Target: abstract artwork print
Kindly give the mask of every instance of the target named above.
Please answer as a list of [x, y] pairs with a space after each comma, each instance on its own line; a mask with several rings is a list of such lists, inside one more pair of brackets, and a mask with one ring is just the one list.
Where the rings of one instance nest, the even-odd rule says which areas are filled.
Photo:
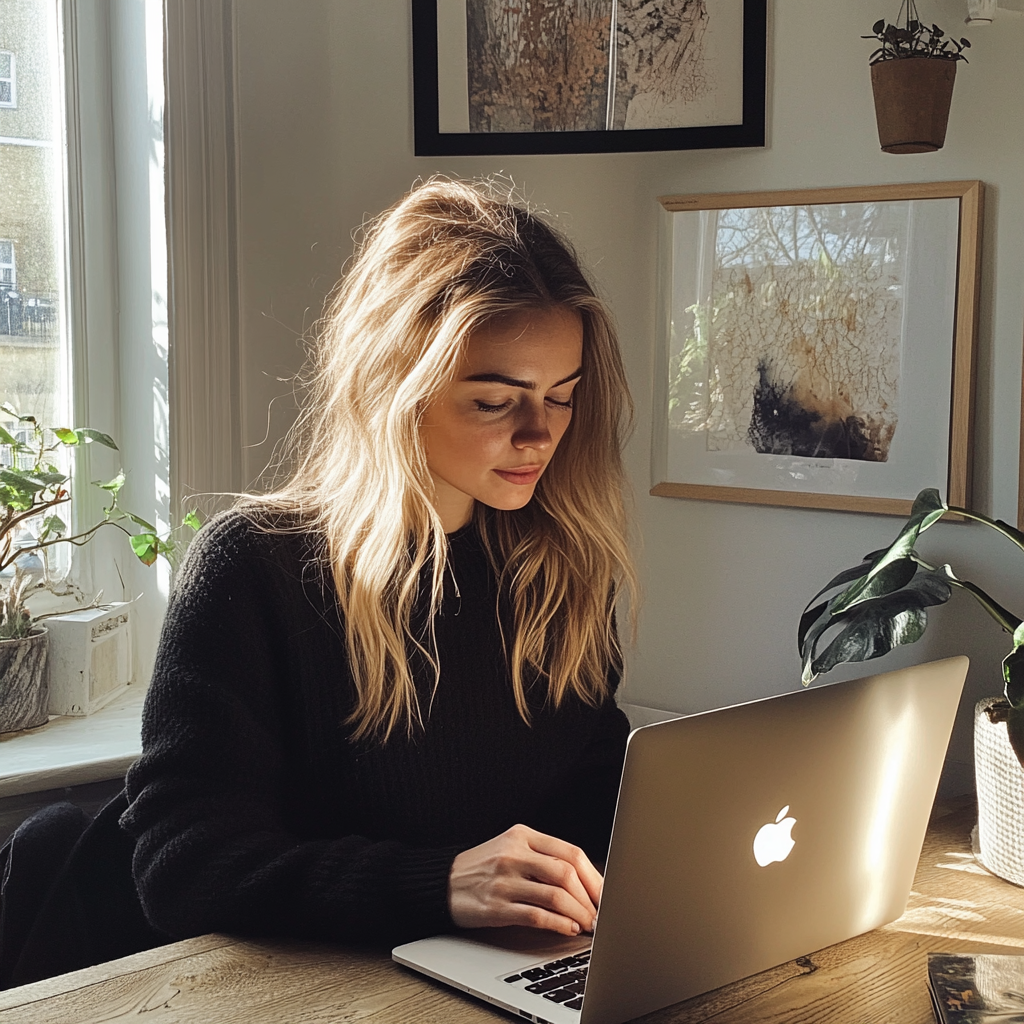
[[758, 453], [885, 462], [898, 424], [907, 247], [910, 207], [904, 202], [734, 209], [705, 212], [706, 290], [692, 309], [691, 329], [673, 338], [670, 421], [683, 429], [703, 431], [709, 451], [726, 451], [747, 445]]
[[440, 131], [490, 134], [654, 129], [743, 124], [743, 0], [532, 0], [439, 0], [439, 117]]

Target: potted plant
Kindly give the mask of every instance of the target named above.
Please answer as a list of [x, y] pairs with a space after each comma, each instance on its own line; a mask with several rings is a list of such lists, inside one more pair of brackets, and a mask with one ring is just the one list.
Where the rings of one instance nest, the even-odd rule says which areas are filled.
[[1012, 646], [1002, 662], [1003, 696], [983, 699], [975, 710], [975, 742], [979, 816], [975, 848], [981, 863], [1000, 876], [1024, 886], [1024, 626], [1021, 619], [1005, 608], [976, 584], [956, 577], [950, 565], [932, 565], [914, 550], [919, 536], [948, 512], [987, 525], [1024, 552], [1024, 534], [1009, 524], [967, 509], [945, 504], [936, 489], [928, 488], [918, 494], [909, 517], [891, 546], [868, 554], [860, 564], [838, 574], [810, 602], [799, 621], [798, 644], [803, 664], [802, 681], [805, 686], [840, 663], [865, 661], [885, 655], [898, 646], [913, 643], [923, 635], [927, 624], [927, 608], [947, 602], [954, 588], [967, 591], [1012, 638]]
[[[46, 664], [46, 629], [40, 623], [51, 615], [32, 615], [26, 603], [32, 592], [41, 589], [68, 594], [66, 579], [54, 579], [50, 571], [49, 552], [57, 544], [85, 545], [101, 528], [110, 526], [125, 532], [138, 559], [150, 565], [160, 556], [172, 556], [177, 547], [171, 537], [160, 537], [152, 524], [117, 504], [125, 479], [123, 471], [110, 481], [96, 483], [108, 496], [99, 521], [72, 534], [58, 511], [71, 500], [71, 479], [61, 466], [60, 454], [86, 444], [97, 443], [116, 450], [116, 444], [107, 434], [88, 428], [45, 428], [32, 415], [21, 415], [7, 404], [0, 408], [17, 422], [16, 436], [0, 425], [0, 733], [38, 726], [47, 720]], [[182, 522], [192, 530], [198, 529], [199, 519], [193, 510]], [[40, 571], [38, 579], [26, 565], [33, 561]], [[97, 607], [99, 594], [89, 606]]]
[[869, 61], [879, 139], [882, 151], [896, 154], [929, 152], [943, 148], [957, 64], [967, 60], [962, 51], [970, 47], [970, 42], [964, 38], [957, 40], [947, 36], [937, 25], [928, 26], [920, 20], [914, 0], [904, 0], [894, 25], [881, 19], [872, 26], [871, 34], [861, 38], [877, 40], [881, 45], [870, 55]]

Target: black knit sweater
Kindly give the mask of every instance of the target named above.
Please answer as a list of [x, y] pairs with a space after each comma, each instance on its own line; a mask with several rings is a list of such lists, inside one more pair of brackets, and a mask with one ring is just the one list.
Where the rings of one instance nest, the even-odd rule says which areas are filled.
[[450, 536], [450, 580], [436, 627], [440, 683], [421, 664], [415, 672], [424, 725], [409, 738], [398, 728], [388, 742], [353, 742], [344, 721], [353, 708], [354, 692], [334, 591], [310, 535], [266, 532], [237, 511], [211, 522], [196, 538], [170, 602], [143, 721], [143, 755], [127, 775], [129, 806], [120, 823], [137, 840], [132, 869], [148, 921], [170, 936], [183, 937], [213, 930], [341, 940], [400, 941], [452, 928], [446, 897], [453, 856], [521, 822], [580, 845], [596, 860], [605, 856], [628, 726], [611, 697], [597, 710], [569, 697], [557, 711], [546, 702], [543, 685], [530, 692], [531, 725], [515, 709], [498, 623], [495, 579], [473, 525]]

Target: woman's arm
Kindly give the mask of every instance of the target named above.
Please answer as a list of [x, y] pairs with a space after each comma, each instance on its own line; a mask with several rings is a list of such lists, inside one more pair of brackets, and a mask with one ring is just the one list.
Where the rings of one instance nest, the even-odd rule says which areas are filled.
[[212, 524], [195, 541], [169, 606], [143, 722], [143, 755], [128, 773], [127, 787], [132, 803], [121, 824], [137, 838], [133, 869], [142, 904], [152, 924], [175, 938], [221, 930], [332, 939], [404, 939], [449, 929], [448, 877], [457, 849], [417, 849], [396, 841], [375, 842], [355, 834], [333, 839], [303, 839], [289, 823], [289, 807], [296, 799], [295, 788], [315, 782], [298, 774], [288, 755], [285, 732], [293, 697], [281, 684], [288, 676], [282, 635], [310, 616], [281, 603], [295, 601], [294, 583], [272, 558], [276, 538], [256, 533], [237, 513]]
[[613, 678], [606, 703], [591, 716], [591, 736], [581, 755], [560, 778], [552, 781], [551, 794], [534, 821], [536, 828], [518, 825], [492, 840], [457, 855], [452, 866], [449, 901], [452, 919], [461, 927], [525, 925], [572, 935], [593, 929], [604, 881], [590, 859], [605, 861], [629, 728], [629, 724], [612, 697], [618, 678]]

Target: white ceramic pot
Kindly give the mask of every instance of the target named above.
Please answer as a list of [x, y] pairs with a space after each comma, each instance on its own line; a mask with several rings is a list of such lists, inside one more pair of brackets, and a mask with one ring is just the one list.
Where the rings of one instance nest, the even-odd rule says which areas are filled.
[[46, 628], [38, 627], [35, 632], [22, 639], [0, 640], [0, 734], [40, 726], [48, 721], [48, 692], [46, 664], [48, 634]]
[[989, 871], [1017, 885], [1024, 885], [1024, 772], [1010, 744], [1005, 721], [993, 721], [988, 708], [1005, 702], [1003, 697], [991, 697], [980, 700], [975, 708], [975, 760], [978, 803], [978, 823], [974, 844], [975, 856]]

